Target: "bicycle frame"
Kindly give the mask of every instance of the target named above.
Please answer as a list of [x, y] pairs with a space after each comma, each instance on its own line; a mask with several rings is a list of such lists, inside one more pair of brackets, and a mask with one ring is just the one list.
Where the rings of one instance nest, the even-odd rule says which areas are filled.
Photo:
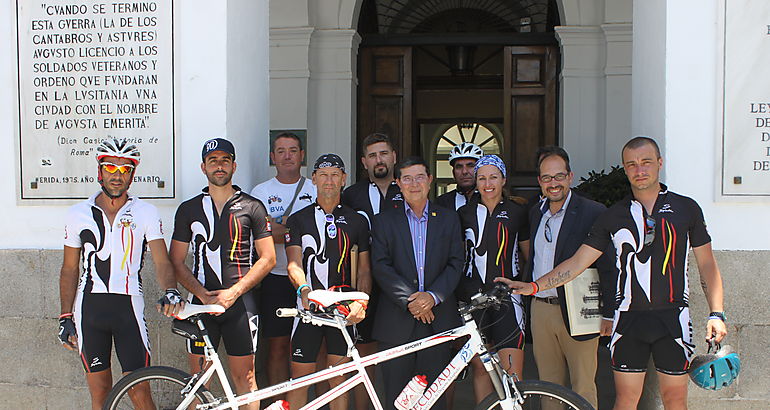
[[[353, 376], [331, 389], [303, 407], [302, 410], [318, 409], [347, 392], [359, 384], [363, 383], [375, 410], [383, 409], [372, 382], [366, 371], [367, 367], [400, 357], [466, 336], [470, 338], [422, 395], [413, 409], [430, 409], [476, 354], [480, 355], [482, 362], [489, 373], [499, 397], [511, 397], [507, 374], [501, 374], [493, 364], [494, 358], [486, 349], [476, 323], [469, 313], [462, 318], [466, 321], [462, 326], [379, 352], [365, 357], [361, 357], [345, 329], [345, 322], [343, 318], [330, 319], [313, 317], [314, 324], [324, 324], [341, 330], [348, 345], [348, 356], [353, 360], [330, 368], [239, 396], [234, 396], [217, 353], [211, 346], [208, 336], [204, 334], [206, 345], [206, 360], [212, 362], [204, 372], [193, 376], [194, 385], [182, 392], [196, 391], [216, 372], [225, 391], [227, 403], [208, 408], [219, 410], [230, 408], [236, 410], [238, 406], [265, 399], [299, 388], [307, 386], [339, 376], [354, 372]], [[191, 394], [177, 408], [187, 408], [195, 398]], [[502, 406], [513, 408], [509, 401]]]

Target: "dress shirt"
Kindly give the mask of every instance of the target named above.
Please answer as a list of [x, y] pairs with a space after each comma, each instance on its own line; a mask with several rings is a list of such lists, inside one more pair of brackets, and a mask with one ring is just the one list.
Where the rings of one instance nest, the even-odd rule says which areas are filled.
[[[414, 212], [408, 203], [404, 201], [404, 206], [409, 226], [413, 248], [415, 264], [417, 270], [419, 291], [424, 292], [424, 276], [425, 256], [429, 209], [429, 202], [426, 202], [422, 214], [419, 216]], [[433, 292], [427, 291], [433, 296], [435, 304], [437, 305], [441, 302]]]
[[[572, 194], [570, 190], [563, 205], [555, 214], [550, 211], [548, 199], [544, 200], [539, 209], [543, 214], [536, 232], [534, 244], [533, 271], [533, 280], [537, 280], [549, 272], [554, 268], [554, 263], [556, 247], [561, 225]], [[542, 290], [535, 294], [535, 297], [544, 298], [558, 296], [557, 290], [555, 289]], [[552, 241], [548, 242], [545, 235], [545, 228], [546, 222], [550, 228]]]

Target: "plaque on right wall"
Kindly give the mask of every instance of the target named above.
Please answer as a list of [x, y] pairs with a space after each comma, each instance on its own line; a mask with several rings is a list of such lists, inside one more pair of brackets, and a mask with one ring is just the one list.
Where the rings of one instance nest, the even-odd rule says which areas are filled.
[[767, 0], [725, 0], [723, 112], [721, 195], [734, 197], [749, 196], [770, 196], [770, 74], [770, 10]]

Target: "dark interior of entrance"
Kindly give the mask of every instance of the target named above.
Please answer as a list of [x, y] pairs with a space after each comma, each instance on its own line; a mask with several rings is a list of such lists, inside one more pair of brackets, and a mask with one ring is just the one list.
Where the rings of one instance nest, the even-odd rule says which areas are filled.
[[[553, 0], [523, 1], [420, 1], [364, 0], [358, 29], [363, 39], [359, 51], [358, 142], [373, 131], [387, 134], [394, 140], [400, 159], [410, 155], [420, 155], [428, 161], [436, 178], [433, 194], [440, 194], [454, 187], [447, 157], [452, 144], [471, 140], [487, 152], [501, 155], [509, 169], [509, 184], [514, 192], [536, 187], [534, 154], [538, 146], [557, 144], [557, 106], [559, 54], [553, 28], [558, 22], [558, 12]], [[359, 163], [358, 177], [366, 177]]]

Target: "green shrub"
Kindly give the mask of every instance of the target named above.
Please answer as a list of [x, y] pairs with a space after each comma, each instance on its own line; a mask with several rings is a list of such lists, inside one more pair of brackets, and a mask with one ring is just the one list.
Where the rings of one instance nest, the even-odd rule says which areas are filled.
[[621, 199], [630, 194], [630, 185], [622, 167], [618, 165], [612, 167], [610, 173], [605, 173], [604, 169], [598, 172], [594, 171], [589, 171], [588, 177], [580, 177], [580, 183], [574, 189], [588, 197], [609, 207]]

